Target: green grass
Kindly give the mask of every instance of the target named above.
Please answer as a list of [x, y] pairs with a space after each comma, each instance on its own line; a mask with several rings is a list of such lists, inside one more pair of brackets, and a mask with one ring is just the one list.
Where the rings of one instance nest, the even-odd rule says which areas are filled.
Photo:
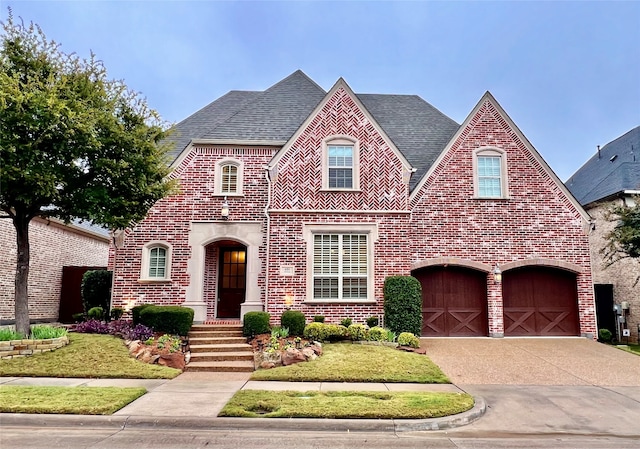
[[427, 356], [398, 350], [384, 346], [360, 345], [348, 343], [337, 343], [323, 345], [323, 355], [314, 361], [270, 369], [257, 371], [252, 374], [251, 380], [274, 381], [298, 381], [349, 382], [399, 382], [422, 383], [450, 383], [449, 379]]
[[48, 339], [57, 338], [68, 335], [67, 329], [60, 327], [55, 327], [48, 325], [35, 325], [31, 327], [31, 332], [30, 339]]
[[392, 392], [354, 392], [344, 391], [324, 392], [312, 391], [304, 392], [282, 391], [240, 390], [223, 408], [218, 416], [235, 417], [298, 418], [341, 418], [400, 419], [424, 419], [452, 415], [471, 409], [474, 404], [473, 398], [465, 393]]
[[629, 344], [625, 346], [617, 346], [617, 347], [626, 351], [629, 352], [639, 355], [640, 355], [640, 344]]
[[144, 388], [87, 387], [43, 387], [21, 386], [0, 386], [0, 412], [5, 413], [68, 414], [101, 415], [108, 415], [113, 413], [146, 393]]
[[70, 344], [54, 351], [25, 357], [21, 357], [0, 361], [0, 376], [31, 377], [130, 378], [152, 379], [161, 378], [173, 378], [180, 374], [180, 370], [157, 365], [147, 364], [134, 359], [130, 356], [122, 339], [107, 335], [69, 333]]

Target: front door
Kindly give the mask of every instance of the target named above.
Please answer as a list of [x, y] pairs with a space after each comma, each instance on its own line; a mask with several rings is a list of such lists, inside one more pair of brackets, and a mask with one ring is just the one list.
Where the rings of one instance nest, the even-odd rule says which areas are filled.
[[243, 247], [235, 247], [231, 248], [223, 247], [220, 251], [217, 314], [217, 318], [240, 318], [240, 308], [245, 299], [246, 281], [246, 249]]

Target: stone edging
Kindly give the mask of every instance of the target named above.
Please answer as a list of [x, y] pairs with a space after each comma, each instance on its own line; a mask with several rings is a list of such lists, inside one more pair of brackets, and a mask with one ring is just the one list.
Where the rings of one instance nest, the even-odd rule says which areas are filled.
[[32, 340], [28, 339], [4, 341], [0, 341], [0, 359], [11, 359], [15, 357], [22, 357], [45, 352], [49, 352], [60, 348], [66, 346], [69, 342], [68, 336], [56, 337], [58, 338]]

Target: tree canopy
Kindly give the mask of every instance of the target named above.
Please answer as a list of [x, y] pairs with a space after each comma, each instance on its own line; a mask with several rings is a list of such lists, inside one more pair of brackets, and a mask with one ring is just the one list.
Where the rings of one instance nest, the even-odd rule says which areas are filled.
[[634, 197], [635, 202], [634, 206], [618, 205], [611, 207], [606, 216], [607, 220], [615, 222], [615, 226], [606, 236], [607, 243], [603, 251], [607, 264], [610, 265], [621, 259], [629, 258], [640, 260], [640, 197]]
[[16, 274], [16, 328], [28, 334], [27, 282], [29, 261], [28, 224], [35, 217], [53, 217], [66, 221], [81, 219], [113, 229], [122, 229], [143, 218], [153, 204], [172, 190], [173, 184], [167, 178], [169, 167], [163, 142], [167, 127], [156, 111], [151, 109], [144, 98], [127, 87], [123, 81], [108, 79], [104, 64], [93, 55], [84, 59], [73, 53], [64, 53], [56, 42], [48, 40], [39, 26], [14, 20], [10, 10], [8, 20], [1, 25], [0, 49], [0, 208], [13, 222], [17, 236], [18, 252]]

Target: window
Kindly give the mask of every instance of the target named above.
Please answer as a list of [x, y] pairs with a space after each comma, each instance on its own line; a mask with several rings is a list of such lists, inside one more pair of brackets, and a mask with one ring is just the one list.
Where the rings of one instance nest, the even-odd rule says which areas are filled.
[[313, 299], [367, 299], [367, 236], [359, 234], [315, 234], [314, 239], [313, 272]]
[[358, 190], [358, 145], [356, 140], [346, 136], [335, 136], [325, 141], [323, 147], [323, 189], [328, 190]]
[[170, 280], [171, 252], [171, 245], [164, 242], [156, 242], [148, 242], [143, 248], [142, 254], [141, 273], [140, 281], [166, 281]]
[[242, 162], [234, 159], [226, 159], [216, 163], [215, 178], [216, 178], [214, 192], [217, 195], [231, 196], [242, 195], [243, 185], [243, 166]]
[[334, 225], [310, 224], [303, 227], [304, 236], [308, 246], [308, 284], [307, 297], [309, 301], [334, 302], [366, 302], [373, 301], [373, 243], [377, 238], [377, 224], [344, 224]]
[[474, 184], [475, 196], [478, 198], [508, 198], [506, 172], [506, 154], [501, 150], [493, 148], [482, 148], [474, 152]]

